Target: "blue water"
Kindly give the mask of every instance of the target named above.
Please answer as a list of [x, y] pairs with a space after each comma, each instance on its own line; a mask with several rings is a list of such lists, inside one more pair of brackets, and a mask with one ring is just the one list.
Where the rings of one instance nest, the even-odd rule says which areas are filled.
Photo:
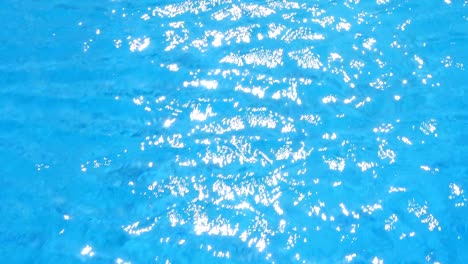
[[2, 263], [468, 263], [467, 128], [468, 4], [467, 0], [398, 1], [218, 1], [5, 1], [0, 4], [0, 56], [0, 187], [0, 258]]

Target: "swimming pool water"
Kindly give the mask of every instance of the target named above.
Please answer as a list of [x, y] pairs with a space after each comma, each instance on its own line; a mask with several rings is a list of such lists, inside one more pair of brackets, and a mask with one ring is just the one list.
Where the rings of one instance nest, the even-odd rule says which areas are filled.
[[57, 1], [8, 1], [1, 2], [0, 124], [1, 190], [0, 259], [6, 263], [466, 263], [468, 258], [466, 134], [467, 128], [466, 73], [468, 37], [467, 1], [394, 1], [390, 0], [298, 1]]

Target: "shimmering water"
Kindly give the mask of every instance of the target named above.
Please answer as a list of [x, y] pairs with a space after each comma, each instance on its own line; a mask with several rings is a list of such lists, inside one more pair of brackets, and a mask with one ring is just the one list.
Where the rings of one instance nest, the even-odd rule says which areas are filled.
[[467, 263], [468, 257], [466, 134], [467, 128], [466, 73], [468, 37], [468, 1], [391, 1], [193, 1], [11, 1], [1, 2], [0, 127], [1, 186], [0, 257], [4, 263], [397, 263]]

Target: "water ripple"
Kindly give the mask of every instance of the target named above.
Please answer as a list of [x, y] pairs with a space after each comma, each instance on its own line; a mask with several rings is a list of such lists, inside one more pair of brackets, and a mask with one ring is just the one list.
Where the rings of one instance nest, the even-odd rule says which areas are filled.
[[[38, 65], [32, 63], [9, 71], [13, 74], [45, 68], [36, 79], [45, 78], [38, 89], [31, 92], [13, 85], [4, 90], [1, 123], [32, 124], [48, 115], [52, 116], [51, 135], [71, 133], [91, 140], [69, 145], [93, 151], [68, 158], [66, 165], [80, 160], [76, 167], [82, 180], [72, 180], [87, 193], [80, 201], [67, 194], [61, 203], [68, 205], [63, 232], [82, 232], [78, 254], [85, 260], [94, 259], [124, 263], [156, 262], [167, 263], [195, 263], [219, 261], [276, 263], [291, 262], [447, 262], [455, 263], [467, 257], [460, 249], [467, 231], [460, 210], [467, 207], [462, 149], [453, 142], [464, 141], [460, 131], [450, 127], [452, 120], [466, 120], [466, 115], [458, 108], [466, 105], [455, 86], [460, 83], [466, 66], [466, 30], [458, 24], [466, 25], [465, 4], [443, 1], [420, 4], [403, 1], [380, 0], [366, 3], [358, 0], [321, 2], [285, 1], [248, 2], [212, 0], [208, 1], [125, 2], [113, 1], [104, 6], [74, 6], [57, 3], [52, 9], [66, 10], [74, 16], [73, 31], [80, 37], [80, 52], [77, 56], [76, 74], [67, 81], [76, 88], [64, 87], [63, 78], [56, 72], [70, 72], [69, 66], [53, 59]], [[46, 158], [33, 155], [29, 159], [37, 160], [36, 169], [44, 171], [57, 166], [56, 156]], [[16, 151], [21, 154], [39, 148], [18, 141]], [[30, 100], [26, 115], [14, 107]], [[1, 139], [13, 139], [13, 134], [1, 132]], [[95, 226], [108, 227], [113, 232], [105, 232]], [[52, 108], [42, 107], [55, 101]]]

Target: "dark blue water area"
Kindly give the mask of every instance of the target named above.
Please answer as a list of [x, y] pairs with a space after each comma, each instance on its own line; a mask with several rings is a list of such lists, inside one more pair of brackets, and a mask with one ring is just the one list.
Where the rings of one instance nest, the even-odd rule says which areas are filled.
[[0, 60], [0, 195], [0, 258], [7, 263], [468, 263], [466, 132], [468, 128], [466, 68], [468, 61], [468, 2], [464, 1], [319, 1], [111, 1], [5, 1], [1, 3]]

